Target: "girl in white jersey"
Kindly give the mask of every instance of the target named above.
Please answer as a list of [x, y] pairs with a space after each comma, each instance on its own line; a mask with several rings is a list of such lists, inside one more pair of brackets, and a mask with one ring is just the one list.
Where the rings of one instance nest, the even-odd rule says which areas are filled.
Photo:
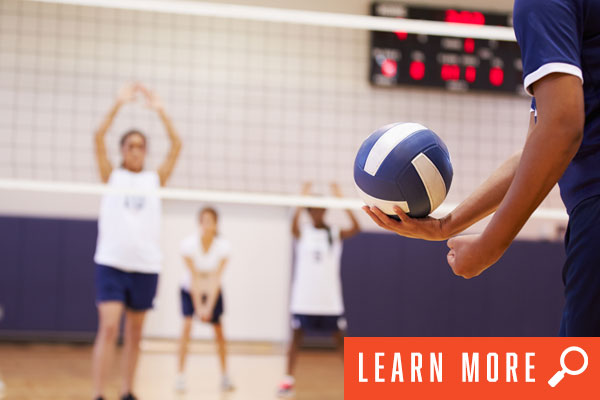
[[[291, 306], [293, 335], [288, 352], [287, 375], [279, 386], [278, 397], [293, 397], [294, 387], [294, 370], [298, 349], [305, 330], [326, 332], [332, 334], [336, 340], [340, 349], [343, 350], [343, 320], [344, 308], [342, 296], [341, 271], [342, 241], [355, 235], [360, 231], [359, 224], [352, 212], [348, 210], [347, 214], [352, 223], [351, 228], [344, 230], [326, 224], [324, 219], [326, 210], [322, 208], [308, 208], [311, 222], [301, 225], [299, 221], [302, 209], [298, 208], [294, 216], [292, 226], [292, 233], [297, 240], [296, 244], [294, 277], [292, 283]], [[337, 198], [342, 196], [337, 184], [331, 184], [332, 192]], [[308, 182], [303, 189], [303, 194], [308, 196], [311, 186]]]
[[[121, 319], [125, 312], [124, 344], [123, 351], [121, 395], [123, 400], [133, 400], [132, 387], [138, 358], [142, 327], [146, 311], [152, 307], [161, 265], [160, 236], [161, 202], [156, 195], [135, 195], [111, 193], [103, 196], [99, 217], [97, 246], [94, 259], [96, 264], [96, 284], [99, 325], [93, 353], [93, 383], [94, 395], [97, 400], [103, 400], [103, 390], [111, 365]], [[151, 193], [166, 183], [174, 167], [181, 148], [181, 142], [158, 97], [139, 84], [123, 87], [116, 102], [98, 130], [95, 137], [96, 155], [102, 181], [115, 189], [138, 190]], [[149, 107], [156, 111], [165, 126], [171, 145], [167, 158], [157, 171], [147, 171], [143, 169], [147, 146], [146, 136], [136, 130], [131, 130], [124, 134], [120, 141], [122, 165], [114, 170], [107, 155], [104, 138], [121, 106], [135, 100], [138, 95], [144, 96]]]
[[184, 324], [180, 342], [179, 359], [179, 373], [176, 383], [176, 389], [180, 391], [185, 390], [185, 384], [184, 371], [194, 313], [201, 321], [211, 323], [214, 328], [221, 367], [222, 377], [221, 388], [224, 392], [232, 390], [233, 386], [227, 374], [226, 361], [226, 346], [221, 321], [221, 316], [224, 310], [221, 286], [221, 278], [230, 254], [230, 246], [226, 239], [220, 236], [217, 229], [218, 215], [215, 209], [210, 207], [205, 207], [198, 213], [199, 232], [188, 237], [181, 243], [181, 252], [186, 268], [181, 283], [181, 299]]

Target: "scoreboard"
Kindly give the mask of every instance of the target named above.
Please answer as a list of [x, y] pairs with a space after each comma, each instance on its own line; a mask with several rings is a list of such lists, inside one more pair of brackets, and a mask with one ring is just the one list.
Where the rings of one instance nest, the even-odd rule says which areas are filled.
[[[410, 34], [403, 32], [385, 32], [373, 31], [371, 35], [370, 62], [370, 82], [376, 86], [389, 86], [411, 85], [425, 87], [438, 87], [456, 91], [490, 91], [524, 94], [522, 83], [522, 64], [520, 50], [516, 42]], [[512, 27], [512, 14], [445, 8], [435, 8], [405, 5], [393, 2], [374, 2], [371, 7], [372, 15], [393, 18], [401, 18], [481, 25], [503, 26]]]

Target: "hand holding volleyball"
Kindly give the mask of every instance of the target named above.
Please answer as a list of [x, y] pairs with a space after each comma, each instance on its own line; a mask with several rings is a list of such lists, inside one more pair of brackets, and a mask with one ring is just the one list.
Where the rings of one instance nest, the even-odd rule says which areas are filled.
[[418, 218], [412, 218], [405, 213], [400, 207], [393, 207], [398, 219], [392, 218], [376, 207], [363, 206], [363, 209], [377, 225], [385, 229], [406, 237], [434, 241], [440, 241], [449, 239], [446, 219], [438, 219], [430, 217]]
[[367, 205], [363, 209], [378, 226], [403, 236], [428, 240], [446, 240], [449, 236], [444, 219], [436, 219], [427, 216], [444, 201], [451, 184], [453, 172], [448, 151], [442, 140], [432, 131], [419, 124], [411, 123], [398, 123], [385, 126], [376, 131], [367, 138], [359, 150], [355, 161], [354, 176], [358, 192]]

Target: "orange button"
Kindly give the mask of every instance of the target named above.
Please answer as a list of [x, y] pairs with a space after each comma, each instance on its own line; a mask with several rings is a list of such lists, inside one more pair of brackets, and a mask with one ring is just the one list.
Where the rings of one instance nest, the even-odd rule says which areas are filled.
[[418, 399], [457, 398], [464, 399], [507, 399], [511, 400], [528, 399], [559, 399], [596, 398], [598, 394], [597, 382], [600, 377], [600, 338], [345, 338], [345, 400], [381, 399]]

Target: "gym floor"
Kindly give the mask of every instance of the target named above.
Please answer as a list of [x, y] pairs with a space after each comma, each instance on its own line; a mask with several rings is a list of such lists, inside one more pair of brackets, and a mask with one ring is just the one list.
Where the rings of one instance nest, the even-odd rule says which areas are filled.
[[[196, 342], [192, 345], [186, 372], [188, 389], [185, 393], [179, 394], [173, 390], [176, 371], [176, 343], [171, 341], [153, 341], [143, 342], [136, 382], [136, 395], [142, 400], [189, 400], [193, 399], [212, 400], [275, 400], [276, 387], [283, 375], [285, 360], [283, 348], [267, 344], [230, 344], [229, 368], [231, 377], [236, 387], [235, 391], [224, 394], [219, 391], [220, 376], [217, 360], [212, 342]], [[90, 375], [91, 345], [20, 344], [0, 343], [0, 374], [6, 385], [4, 400], [73, 400], [90, 399]], [[339, 400], [343, 398], [343, 363], [338, 353], [328, 350], [304, 350], [300, 353], [297, 369], [297, 392], [295, 400]], [[107, 389], [107, 400], [117, 399], [119, 388], [119, 354], [116, 355], [114, 371]]]

